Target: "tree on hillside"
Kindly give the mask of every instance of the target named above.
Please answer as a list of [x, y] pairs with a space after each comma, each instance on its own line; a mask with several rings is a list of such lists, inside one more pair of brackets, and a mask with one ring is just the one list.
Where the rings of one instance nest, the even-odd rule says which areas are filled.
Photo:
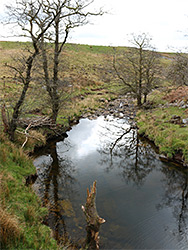
[[188, 58], [187, 54], [179, 52], [178, 52], [174, 55], [173, 60], [168, 69], [168, 71], [167, 78], [173, 82], [173, 83], [182, 86], [180, 85], [184, 85], [188, 86]]
[[[60, 83], [63, 83], [62, 79], [59, 79], [59, 71], [61, 70], [59, 66], [60, 60], [60, 56], [64, 46], [66, 44], [70, 31], [75, 28], [84, 25], [88, 23], [88, 17], [94, 15], [101, 15], [104, 13], [100, 10], [97, 12], [89, 12], [88, 8], [93, 1], [83, 0], [85, 1], [77, 0], [51, 0], [44, 0], [43, 4], [44, 10], [45, 15], [49, 16], [48, 23], [51, 18], [49, 17], [57, 16], [50, 30], [46, 33], [44, 33], [40, 42], [40, 46], [42, 57], [42, 63], [43, 67], [45, 84], [50, 98], [52, 110], [52, 118], [55, 123], [57, 118], [57, 117], [60, 106], [60, 95], [58, 91]], [[41, 30], [43, 30], [43, 26], [46, 27], [43, 21], [38, 16], [38, 25]], [[49, 42], [55, 45], [48, 51]], [[52, 57], [51, 59], [49, 51], [53, 53]]]
[[[145, 103], [147, 100], [147, 96], [151, 91], [156, 84], [158, 68], [158, 62], [157, 58], [158, 58], [157, 54], [154, 50], [151, 45], [151, 38], [147, 34], [143, 33], [140, 35], [132, 35], [131, 43], [135, 47], [127, 49], [128, 50], [123, 52], [121, 50], [119, 55], [115, 50], [113, 60], [113, 66], [117, 75], [119, 79], [125, 86], [128, 91], [133, 94], [133, 95], [137, 100], [137, 106], [141, 106], [144, 101]], [[144, 96], [143, 102], [142, 100]]]
[[[10, 21], [15, 23], [21, 28], [21, 36], [27, 37], [31, 39], [33, 48], [28, 50], [27, 57], [22, 60], [22, 66], [21, 68], [16, 65], [7, 65], [17, 73], [19, 80], [23, 85], [22, 91], [13, 109], [13, 115], [9, 122], [8, 132], [12, 141], [14, 139], [14, 135], [18, 122], [22, 106], [24, 102], [32, 77], [34, 61], [39, 60], [39, 55], [41, 55], [44, 74], [39, 80], [44, 79], [48, 93], [50, 97], [52, 109], [52, 118], [55, 124], [60, 104], [60, 96], [58, 92], [59, 81], [59, 57], [66, 42], [70, 31], [72, 29], [88, 23], [88, 17], [92, 15], [103, 15], [102, 11], [94, 13], [88, 11], [89, 6], [94, 0], [28, 0], [19, 0], [15, 6], [7, 6]], [[47, 48], [48, 43], [55, 43], [51, 48], [53, 49], [52, 72], [51, 71], [51, 61], [49, 61], [49, 56]]]
[[43, 30], [34, 30], [35, 24], [35, 17], [40, 13], [42, 16], [42, 6], [40, 2], [36, 3], [31, 1], [29, 2], [24, 0], [18, 3], [17, 3], [16, 7], [11, 6], [7, 7], [10, 15], [13, 21], [17, 23], [20, 27], [30, 35], [32, 42], [33, 49], [28, 52], [28, 56], [22, 60], [22, 67], [15, 65], [6, 65], [17, 73], [19, 82], [22, 84], [22, 90], [20, 95], [16, 103], [13, 108], [13, 113], [8, 125], [8, 133], [12, 141], [14, 140], [14, 136], [21, 110], [23, 104], [29, 87], [29, 85], [32, 79], [32, 70], [34, 61], [40, 52], [39, 43], [44, 33], [50, 28], [56, 17], [55, 15], [44, 27]]

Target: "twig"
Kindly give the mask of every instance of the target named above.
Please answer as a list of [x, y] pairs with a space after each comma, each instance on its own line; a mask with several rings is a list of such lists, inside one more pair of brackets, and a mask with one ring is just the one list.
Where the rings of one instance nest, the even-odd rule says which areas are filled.
[[25, 139], [24, 143], [23, 143], [21, 148], [23, 148], [27, 142], [28, 141], [28, 137], [29, 137], [28, 131], [31, 126], [31, 122], [25, 130], [26, 139]]

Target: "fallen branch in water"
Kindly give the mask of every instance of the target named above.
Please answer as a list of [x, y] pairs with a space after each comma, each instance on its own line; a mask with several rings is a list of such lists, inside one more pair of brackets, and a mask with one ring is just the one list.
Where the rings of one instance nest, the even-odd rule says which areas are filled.
[[105, 221], [105, 220], [99, 217], [99, 216], [96, 209], [96, 201], [95, 203], [96, 196], [96, 180], [93, 184], [92, 188], [91, 186], [91, 190], [90, 193], [88, 187], [87, 190], [87, 198], [85, 206], [82, 206], [82, 209], [86, 217], [87, 224], [86, 231], [87, 231], [86, 244], [88, 250], [93, 249], [99, 249], [99, 233], [100, 225], [106, 222]]

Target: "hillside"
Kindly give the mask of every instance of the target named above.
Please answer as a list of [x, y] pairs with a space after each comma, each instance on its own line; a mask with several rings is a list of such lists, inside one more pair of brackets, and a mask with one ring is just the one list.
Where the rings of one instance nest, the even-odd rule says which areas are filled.
[[[61, 57], [61, 61], [60, 65], [61, 69], [60, 73], [61, 83], [59, 90], [63, 92], [62, 97], [62, 106], [58, 120], [59, 123], [64, 123], [69, 115], [69, 120], [73, 117], [75, 112], [79, 115], [84, 111], [86, 112], [89, 107], [93, 109], [97, 108], [99, 100], [103, 98], [109, 99], [117, 95], [121, 92], [122, 94], [122, 83], [118, 80], [114, 71], [112, 62], [113, 58], [113, 47], [83, 45], [75, 44], [66, 44]], [[0, 42], [0, 97], [9, 106], [14, 104], [20, 90], [20, 84], [18, 84], [16, 79], [18, 76], [8, 65], [19, 65], [30, 48], [30, 43], [12, 42]], [[23, 113], [32, 114], [39, 114], [48, 115], [50, 111], [48, 97], [44, 87], [39, 92], [37, 88], [37, 83], [34, 79], [28, 92], [26, 101], [23, 109]], [[160, 60], [164, 67], [170, 63], [171, 54], [160, 54]], [[132, 48], [118, 47], [117, 51], [127, 51]], [[36, 64], [34, 71], [38, 72], [34, 76], [36, 79], [40, 73]]]
[[[126, 94], [126, 89], [122, 83], [118, 78], [113, 67], [113, 55], [114, 51], [112, 47], [106, 46], [95, 46], [75, 44], [66, 44], [63, 51], [60, 62], [60, 77], [61, 81], [58, 90], [61, 94], [61, 106], [58, 118], [58, 124], [62, 125], [66, 128], [80, 117], [87, 113], [93, 114], [100, 107], [105, 107], [107, 102], [121, 94]], [[166, 77], [168, 66], [173, 62], [174, 53], [158, 53], [160, 64], [162, 69], [159, 76], [159, 83], [149, 96], [149, 102], [152, 104], [148, 111], [145, 109], [139, 112], [138, 121], [140, 128], [141, 134], [145, 133], [160, 148], [160, 152], [172, 158], [176, 152], [182, 151], [182, 146], [184, 152], [182, 157], [186, 157], [187, 149], [187, 140], [173, 143], [174, 140], [170, 139], [171, 142], [164, 145], [159, 138], [164, 136], [163, 134], [156, 138], [151, 134], [158, 135], [155, 131], [162, 130], [155, 121], [155, 112], [163, 113], [169, 111], [168, 121], [174, 115], [181, 115], [181, 119], [187, 119], [187, 108], [179, 109], [179, 104], [181, 101], [186, 105], [187, 98], [186, 89], [177, 89], [177, 86], [173, 86]], [[10, 112], [21, 90], [21, 84], [17, 82], [18, 75], [7, 66], [9, 65], [19, 65], [21, 61], [31, 48], [31, 43], [11, 42], [0, 42], [0, 97]], [[39, 77], [41, 69], [36, 64], [33, 71], [33, 80], [28, 91], [26, 100], [22, 110], [21, 118], [24, 118], [45, 116], [50, 114], [49, 98], [45, 87]], [[116, 47], [117, 52], [130, 52], [134, 48], [128, 47]], [[18, 139], [18, 144], [23, 144], [25, 137], [19, 134]], [[167, 119], [156, 118], [160, 120], [160, 126], [166, 123]], [[153, 133], [147, 126], [152, 121], [151, 127], [154, 128]], [[32, 146], [27, 145], [29, 152], [36, 142], [34, 141]], [[38, 85], [40, 81], [42, 86], [38, 92]], [[187, 126], [180, 131], [187, 131]], [[172, 129], [173, 124], [170, 124], [170, 129]], [[169, 98], [163, 98], [168, 95]]]

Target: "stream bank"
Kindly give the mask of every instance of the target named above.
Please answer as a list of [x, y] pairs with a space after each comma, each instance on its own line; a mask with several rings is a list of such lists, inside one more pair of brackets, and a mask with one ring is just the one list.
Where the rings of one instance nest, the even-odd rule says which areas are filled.
[[[166, 105], [153, 106], [152, 102], [148, 102], [148, 105], [144, 105], [142, 109], [138, 109], [134, 104], [134, 99], [128, 94], [126, 95], [119, 95], [118, 97], [110, 99], [100, 98], [99, 101], [99, 107], [96, 109], [88, 108], [87, 112], [83, 112], [83, 114], [73, 117], [69, 122], [69, 126], [65, 126], [62, 130], [60, 128], [61, 133], [53, 135], [50, 132], [47, 137], [47, 142], [49, 142], [58, 139], [63, 139], [67, 137], [67, 132], [71, 130], [74, 125], [78, 124], [80, 119], [88, 118], [88, 119], [92, 120], [96, 119], [101, 116], [107, 117], [109, 115], [121, 119], [128, 118], [129, 124], [134, 127], [138, 125], [138, 132], [141, 137], [149, 141], [153, 146], [158, 153], [161, 160], [167, 162], [171, 162], [180, 166], [188, 167], [183, 154], [183, 150], [179, 149], [171, 149], [172, 145], [169, 144], [165, 150], [160, 148], [164, 145], [160, 145], [161, 142], [154, 136], [158, 134], [158, 131], [165, 131], [165, 127], [168, 121], [172, 124], [171, 120], [170, 122], [171, 117], [175, 117], [174, 113], [183, 115], [179, 106], [177, 107], [173, 107], [167, 103]], [[158, 118], [158, 111], [162, 117], [161, 121], [156, 121]], [[163, 136], [163, 139], [168, 138], [168, 134]], [[188, 127], [184, 125], [184, 131]], [[172, 111], [171, 112], [172, 108], [177, 109]], [[180, 125], [173, 124], [179, 127]], [[174, 126], [171, 130], [174, 131]], [[158, 124], [160, 126], [158, 129]], [[37, 150], [40, 148], [36, 148]]]
[[[182, 108], [176, 105], [178, 107], [173, 107], [175, 110], [171, 111], [172, 107], [173, 106], [167, 103], [165, 105], [161, 105], [153, 107], [153, 104], [149, 102], [145, 105], [144, 105], [142, 109], [138, 109], [134, 104], [135, 103], [133, 98], [131, 98], [129, 94], [126, 95], [118, 96], [118, 98], [109, 101], [102, 97], [99, 101], [104, 104], [96, 110], [91, 110], [91, 112], [87, 112], [82, 115], [78, 118], [72, 121], [70, 128], [67, 131], [71, 129], [71, 127], [79, 122], [79, 119], [86, 118], [91, 119], [89, 120], [97, 119], [97, 117], [102, 116], [106, 117], [111, 114], [113, 117], [121, 119], [128, 118], [130, 126], [138, 126], [138, 132], [141, 137], [149, 141], [153, 146], [158, 153], [161, 160], [165, 162], [171, 162], [179, 166], [188, 167], [188, 164], [184, 156], [183, 151], [180, 145], [180, 149], [176, 148], [171, 150], [172, 145], [168, 145], [166, 150], [161, 150], [161, 146], [156, 137], [152, 134], [156, 132], [151, 132], [151, 128], [157, 128], [158, 124], [162, 126], [157, 130], [165, 130], [165, 126], [167, 121], [167, 116], [171, 124], [173, 124], [172, 117], [175, 117], [174, 113], [177, 114], [181, 114], [182, 118], [185, 115], [181, 112]], [[166, 119], [159, 122], [155, 122], [157, 118], [155, 114], [158, 110], [162, 110], [163, 114], [162, 115]], [[187, 125], [181, 126], [181, 124], [176, 125], [184, 128], [184, 130], [187, 129]], [[148, 129], [144, 129], [148, 124], [152, 126]], [[164, 136], [164, 139], [168, 137], [168, 134]], [[151, 115], [153, 111], [154, 115]], [[172, 127], [172, 132], [174, 129]]]
[[[104, 117], [105, 122], [111, 120], [107, 117], [110, 115], [115, 119], [121, 120], [121, 127], [124, 121], [131, 125], [135, 124], [136, 112], [132, 99], [129, 99], [124, 96], [119, 97], [119, 98], [109, 101], [101, 98], [101, 102], [105, 103], [105, 108], [100, 108], [96, 111], [89, 112], [84, 114], [80, 117], [80, 123], [85, 120], [89, 119], [89, 121], [96, 121], [100, 117]], [[54, 192], [55, 192], [59, 192], [57, 188], [61, 186], [61, 188], [67, 188], [63, 186], [66, 181], [60, 182], [61, 185], [58, 184], [58, 179], [61, 174], [61, 168], [64, 167], [69, 171], [67, 176], [71, 180], [75, 180], [75, 176], [71, 176], [72, 171], [74, 174], [74, 169], [72, 169], [72, 164], [70, 160], [65, 164], [63, 157], [58, 155], [59, 153], [59, 146], [57, 147], [56, 145], [61, 145], [62, 143], [61, 141], [54, 144], [52, 142], [51, 148], [53, 152], [51, 154], [52, 160], [49, 160], [56, 165], [60, 161], [60, 166], [53, 165], [50, 169], [50, 173], [48, 177], [48, 170], [49, 166], [47, 163], [47, 168], [45, 168], [46, 173], [44, 174], [40, 169], [40, 178], [44, 183], [44, 187], [48, 190], [50, 190], [50, 180], [55, 184]], [[65, 213], [65, 217], [69, 217], [69, 213], [74, 214], [72, 205], [68, 201], [70, 197], [64, 197], [64, 192], [60, 196], [60, 201], [56, 200], [55, 204], [52, 196], [50, 199], [50, 206], [54, 212], [47, 219], [49, 225], [50, 218], [55, 218], [51, 220], [56, 221], [56, 226], [62, 216], [60, 208], [59, 209], [61, 202], [65, 207], [63, 213]], [[139, 150], [136, 145], [142, 145], [142, 142], [138, 142], [139, 138], [137, 138], [134, 145], [136, 148], [136, 154], [138, 153], [137, 150]], [[40, 186], [36, 186], [41, 184], [35, 183], [36, 187], [41, 193], [44, 188]], [[68, 134], [75, 130], [77, 125], [66, 131]], [[122, 154], [127, 157], [127, 155], [134, 152], [133, 149], [131, 153], [129, 149], [128, 151]], [[143, 165], [147, 173], [148, 170], [148, 163]], [[80, 133], [74, 134], [73, 138], [79, 137]], [[91, 163], [89, 159], [86, 164], [79, 164], [83, 166]], [[146, 161], [144, 153], [142, 156], [142, 161]], [[151, 148], [149, 146], [147, 149], [147, 154], [150, 152]], [[127, 148], [126, 142], [122, 141], [122, 146], [126, 145]], [[111, 226], [111, 231], [113, 231], [116, 226]], [[55, 193], [54, 197], [58, 198], [59, 194]], [[84, 192], [82, 191], [81, 197], [84, 197]], [[86, 130], [84, 130], [84, 134], [88, 135]], [[91, 178], [95, 178], [93, 174], [91, 174]], [[62, 152], [67, 152], [64, 148]], [[124, 159], [124, 164], [128, 160]], [[110, 171], [111, 167], [109, 167], [107, 171]], [[75, 123], [78, 123], [78, 120], [75, 120]], [[48, 156], [47, 156], [46, 160], [49, 161]], [[85, 183], [83, 189], [85, 192]], [[164, 164], [163, 169], [167, 166]], [[110, 149], [106, 146], [106, 150]], [[136, 160], [136, 164], [138, 164], [138, 160]], [[43, 181], [47, 178], [47, 182]], [[126, 118], [130, 116], [129, 120]], [[88, 147], [86, 151], [90, 150]], [[81, 227], [83, 230], [83, 223]], [[74, 154], [73, 154], [75, 159], [75, 152]], [[51, 194], [53, 194], [49, 193], [49, 198]], [[49, 156], [49, 151], [47, 153]], [[111, 161], [110, 165], [113, 163]], [[48, 195], [46, 193], [46, 198]], [[65, 173], [62, 175], [66, 175]], [[60, 178], [64, 178], [63, 176]], [[68, 183], [69, 185], [72, 183]], [[52, 229], [53, 227], [51, 223]], [[140, 147], [143, 148], [143, 146]], [[92, 167], [95, 168], [95, 166]]]

